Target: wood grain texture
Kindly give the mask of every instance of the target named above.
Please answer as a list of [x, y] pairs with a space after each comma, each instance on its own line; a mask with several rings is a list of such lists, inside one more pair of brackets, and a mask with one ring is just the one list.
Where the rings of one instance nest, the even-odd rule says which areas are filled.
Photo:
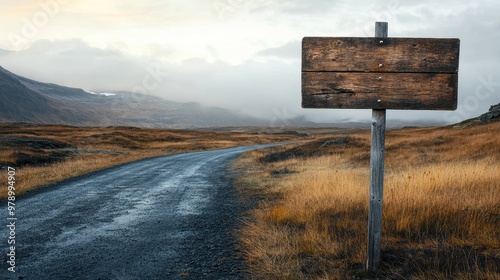
[[457, 73], [458, 69], [460, 40], [456, 39], [412, 38], [368, 38], [346, 37], [304, 37], [302, 43], [302, 72], [320, 72], [324, 71], [343, 72], [385, 72], [408, 73]]
[[367, 269], [373, 272], [379, 267], [380, 257], [380, 249], [382, 233], [382, 217], [383, 195], [384, 169], [384, 156], [385, 142], [386, 120], [386, 110], [381, 110], [373, 109], [372, 114], [371, 141], [370, 174], [369, 213], [368, 222], [368, 235], [367, 258]]
[[391, 109], [424, 110], [455, 110], [457, 106], [457, 92], [458, 74], [412, 73], [357, 73], [335, 72], [302, 72], [302, 108], [338, 108], [361, 109]]

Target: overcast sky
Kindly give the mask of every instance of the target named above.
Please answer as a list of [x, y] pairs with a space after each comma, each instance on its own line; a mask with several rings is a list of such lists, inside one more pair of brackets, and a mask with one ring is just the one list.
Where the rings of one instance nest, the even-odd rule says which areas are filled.
[[300, 79], [301, 39], [306, 36], [344, 36], [373, 37], [375, 21], [388, 21], [390, 37], [418, 37], [459, 38], [461, 42], [459, 78], [459, 110], [455, 112], [407, 111], [390, 111], [387, 116], [391, 119], [431, 120], [453, 122], [479, 115], [500, 101], [500, 1], [492, 0], [473, 1], [467, 0], [416, 1], [388, 0], [355, 1], [329, 0], [289, 1], [257, 0], [252, 1], [232, 0], [2, 0], [0, 4], [0, 66], [18, 74], [40, 81], [81, 88], [91, 91], [134, 91], [163, 97], [173, 101], [194, 102], [232, 109], [240, 112], [282, 121], [292, 117], [304, 115], [311, 120], [322, 122], [337, 120], [369, 120], [370, 110], [305, 110], [300, 107]]

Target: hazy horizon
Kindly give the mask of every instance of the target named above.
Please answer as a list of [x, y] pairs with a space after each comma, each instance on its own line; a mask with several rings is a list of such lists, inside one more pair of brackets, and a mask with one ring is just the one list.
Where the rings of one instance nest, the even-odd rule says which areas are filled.
[[370, 118], [370, 110], [306, 110], [301, 108], [300, 79], [301, 48], [300, 43], [304, 36], [341, 36], [372, 37], [375, 21], [388, 21], [390, 37], [416, 37], [457, 38], [461, 40], [459, 75], [459, 108], [456, 112], [438, 111], [388, 111], [388, 118], [419, 121], [454, 122], [480, 115], [492, 105], [500, 102], [500, 54], [497, 46], [500, 39], [500, 21], [496, 18], [500, 10], [500, 4], [493, 1], [453, 1], [406, 3], [399, 1], [331, 1], [321, 0], [305, 2], [297, 1], [265, 1], [219, 0], [209, 1], [193, 0], [185, 2], [152, 0], [140, 1], [100, 1], [62, 0], [22, 1], [6, 0], [2, 4], [0, 50], [0, 65], [8, 70], [31, 79], [94, 91], [128, 91], [144, 93], [179, 102], [198, 102], [203, 105], [222, 107], [255, 117], [284, 120], [302, 116], [317, 122], [329, 122], [337, 120], [365, 121]]

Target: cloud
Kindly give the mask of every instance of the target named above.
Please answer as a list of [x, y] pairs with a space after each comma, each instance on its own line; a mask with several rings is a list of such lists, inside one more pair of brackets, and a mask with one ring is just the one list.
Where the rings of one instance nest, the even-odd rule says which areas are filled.
[[0, 49], [0, 55], [5, 55], [11, 53], [11, 51], [2, 49]]
[[261, 51], [257, 53], [257, 55], [267, 57], [272, 57], [286, 59], [300, 59], [301, 57], [301, 42], [299, 41], [293, 41], [279, 47], [266, 49]]
[[140, 79], [145, 71], [143, 69], [145, 62], [137, 58], [126, 56], [117, 50], [105, 50], [91, 47], [81, 40], [56, 41], [40, 40], [35, 42], [29, 49], [22, 51], [5, 53], [0, 56], [0, 61], [1, 65], [14, 73], [44, 82], [48, 82], [90, 90], [98, 88], [124, 90], [131, 89], [134, 84], [140, 83]]
[[291, 1], [282, 2], [280, 1], [269, 1], [268, 7], [275, 11], [295, 16], [322, 16], [330, 14], [335, 10], [339, 3], [346, 2], [337, 0], [336, 1], [328, 0], [317, 0], [309, 1], [293, 0]]

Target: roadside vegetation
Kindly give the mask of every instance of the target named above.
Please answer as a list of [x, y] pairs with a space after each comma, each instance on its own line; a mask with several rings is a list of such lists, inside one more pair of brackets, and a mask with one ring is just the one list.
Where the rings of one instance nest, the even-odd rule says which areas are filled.
[[386, 137], [386, 148], [381, 266], [376, 276], [370, 276], [365, 273], [368, 205], [370, 134], [369, 130], [339, 134], [296, 145], [249, 152], [234, 163], [233, 167], [239, 174], [235, 179], [236, 186], [245, 197], [255, 203], [255, 209], [250, 211], [244, 226], [239, 232], [242, 249], [250, 270], [255, 279], [500, 279], [500, 121], [458, 129], [453, 127], [431, 128], [410, 128], [388, 131]]
[[[7, 182], [7, 167], [16, 168], [16, 176], [15, 189], [16, 195], [20, 195], [30, 190], [46, 186], [59, 181], [120, 164], [146, 158], [177, 153], [227, 148], [236, 146], [260, 144], [288, 141], [303, 140], [306, 135], [293, 131], [285, 131], [254, 128], [250, 129], [226, 128], [226, 132], [203, 130], [177, 130], [155, 129], [128, 127], [79, 127], [52, 125], [4, 124], [0, 126], [0, 182]], [[0, 198], [7, 198], [7, 187], [1, 187]]]

